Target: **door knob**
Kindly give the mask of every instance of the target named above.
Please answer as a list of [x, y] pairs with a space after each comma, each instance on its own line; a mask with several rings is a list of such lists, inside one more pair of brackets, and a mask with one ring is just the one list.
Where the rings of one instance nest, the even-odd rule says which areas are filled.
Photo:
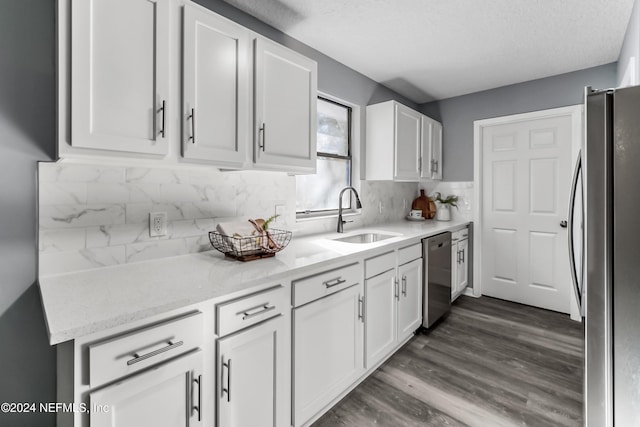
[[560, 226], [563, 228], [567, 228], [567, 221], [564, 220], [560, 222]]

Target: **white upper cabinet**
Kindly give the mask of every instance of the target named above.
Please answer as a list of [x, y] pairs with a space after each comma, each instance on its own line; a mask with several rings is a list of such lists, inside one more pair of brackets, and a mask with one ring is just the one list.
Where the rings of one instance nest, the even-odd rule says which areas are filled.
[[258, 169], [284, 170], [290, 172], [315, 173], [316, 163], [316, 133], [317, 63], [283, 46], [258, 37], [255, 41], [254, 110], [254, 161]]
[[71, 144], [75, 147], [161, 155], [168, 154], [168, 112], [178, 107], [169, 101], [169, 0], [84, 0], [71, 3], [71, 127]]
[[420, 177], [424, 179], [438, 180], [442, 180], [442, 124], [426, 116], [422, 116], [422, 156], [421, 173]]
[[419, 181], [420, 177], [421, 136], [421, 114], [405, 106], [394, 101], [388, 101], [367, 107], [366, 148], [366, 180]]
[[400, 104], [396, 104], [394, 113], [395, 127], [395, 150], [394, 155], [395, 161], [394, 180], [401, 181], [417, 181], [420, 175], [419, 164], [421, 140], [420, 125], [421, 127], [421, 115], [418, 113]]
[[240, 168], [246, 160], [250, 126], [249, 115], [250, 96], [249, 92], [251, 47], [248, 30], [197, 5], [186, 4], [184, 8], [183, 23], [183, 92], [182, 127], [182, 148], [183, 156], [188, 159], [206, 161], [223, 167]]

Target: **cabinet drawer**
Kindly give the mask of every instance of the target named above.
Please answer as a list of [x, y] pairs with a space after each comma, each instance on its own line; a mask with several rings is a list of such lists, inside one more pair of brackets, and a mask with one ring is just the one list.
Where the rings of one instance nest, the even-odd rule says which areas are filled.
[[422, 257], [422, 244], [418, 243], [398, 250], [398, 255], [397, 257], [398, 261], [398, 265], [402, 265]]
[[396, 265], [396, 261], [394, 252], [390, 252], [382, 255], [378, 256], [365, 260], [365, 278], [370, 278], [380, 274], [391, 269], [394, 269]]
[[466, 228], [452, 232], [452, 241], [456, 241], [468, 238], [469, 230], [467, 226]]
[[313, 276], [293, 281], [294, 299], [294, 306], [298, 306], [334, 293], [361, 282], [361, 267], [359, 263], [355, 263], [344, 267], [332, 270]]
[[199, 347], [203, 339], [203, 315], [199, 311], [181, 318], [139, 330], [97, 343], [89, 346], [89, 380], [92, 388], [118, 378], [141, 370]]
[[278, 315], [282, 314], [289, 305], [286, 291], [283, 286], [279, 285], [278, 286], [253, 294], [216, 305], [217, 335], [220, 337], [224, 336]]

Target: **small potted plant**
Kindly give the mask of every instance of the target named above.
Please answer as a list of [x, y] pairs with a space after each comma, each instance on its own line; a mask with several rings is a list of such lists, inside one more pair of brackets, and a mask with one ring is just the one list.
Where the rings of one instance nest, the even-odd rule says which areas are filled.
[[452, 206], [457, 208], [458, 196], [450, 195], [445, 198], [443, 198], [440, 192], [435, 192], [436, 214], [436, 220], [443, 221], [449, 221], [451, 218], [451, 213], [450, 211]]

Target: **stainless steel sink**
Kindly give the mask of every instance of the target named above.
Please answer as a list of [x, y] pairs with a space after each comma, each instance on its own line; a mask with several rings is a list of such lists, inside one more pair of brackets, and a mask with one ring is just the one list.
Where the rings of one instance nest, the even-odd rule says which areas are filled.
[[338, 242], [349, 243], [364, 244], [368, 243], [372, 243], [390, 238], [397, 237], [396, 235], [377, 233], [366, 232], [366, 233], [357, 234], [340, 238], [331, 239]]

